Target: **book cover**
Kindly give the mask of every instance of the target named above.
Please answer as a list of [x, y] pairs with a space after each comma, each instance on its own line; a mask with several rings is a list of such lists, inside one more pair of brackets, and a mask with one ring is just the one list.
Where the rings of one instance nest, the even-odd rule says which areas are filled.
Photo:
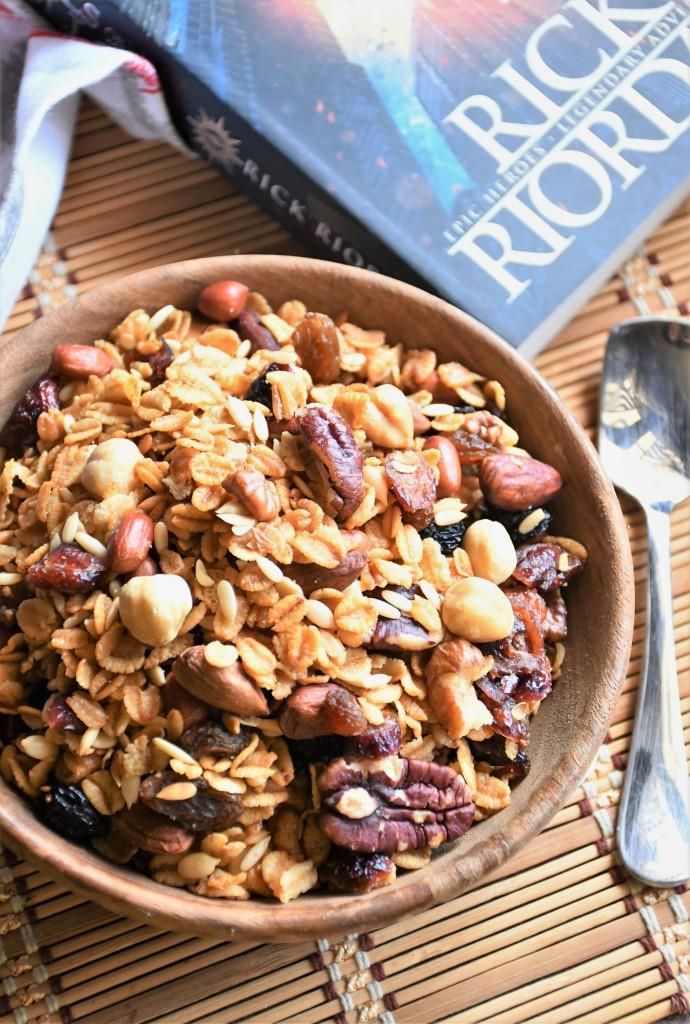
[[483, 321], [528, 355], [542, 346], [686, 193], [690, 158], [690, 0], [241, 0], [32, 0], [60, 28], [141, 52], [157, 66], [178, 128], [187, 143], [332, 258], [420, 281]]

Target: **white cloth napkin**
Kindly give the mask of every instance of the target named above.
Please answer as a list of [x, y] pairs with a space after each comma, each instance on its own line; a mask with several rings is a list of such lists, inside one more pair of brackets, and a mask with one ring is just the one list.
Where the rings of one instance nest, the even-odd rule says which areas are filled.
[[129, 51], [96, 44], [54, 32], [20, 0], [0, 0], [0, 231], [0, 328], [4, 323], [36, 260], [60, 197], [74, 129], [80, 91], [85, 92], [130, 134], [143, 139], [160, 139], [187, 152], [172, 124], [154, 67], [145, 59]]

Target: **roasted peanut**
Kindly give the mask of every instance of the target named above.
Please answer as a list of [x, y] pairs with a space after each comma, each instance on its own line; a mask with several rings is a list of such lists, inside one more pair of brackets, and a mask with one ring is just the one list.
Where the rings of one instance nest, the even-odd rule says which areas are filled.
[[197, 306], [200, 312], [209, 319], [216, 321], [228, 321], [237, 318], [245, 307], [249, 290], [247, 286], [235, 280], [222, 280], [206, 286], [199, 295], [197, 302]]
[[135, 443], [127, 438], [110, 438], [95, 447], [82, 471], [81, 482], [87, 492], [94, 497], [102, 499], [112, 494], [125, 494], [133, 490], [137, 485], [135, 467], [144, 457]]
[[463, 546], [470, 558], [474, 575], [499, 585], [511, 576], [516, 566], [516, 552], [507, 530], [501, 523], [486, 519], [480, 519], [469, 526], [463, 538]]
[[56, 347], [53, 353], [52, 362], [52, 370], [65, 379], [74, 380], [86, 380], [90, 376], [104, 376], [113, 369], [113, 362], [109, 355], [101, 349], [91, 345], [63, 344]]
[[189, 586], [183, 578], [175, 575], [157, 574], [153, 576], [133, 577], [124, 584], [119, 593], [119, 611], [122, 622], [134, 637], [147, 646], [159, 646], [169, 643], [176, 638], [186, 617], [191, 610], [193, 602]]
[[440, 435], [435, 435], [425, 439], [423, 449], [434, 449], [439, 451], [440, 457], [438, 465], [439, 477], [436, 490], [437, 498], [453, 497], [459, 493], [462, 481], [462, 468], [458, 452], [453, 442], [447, 437]]
[[513, 611], [507, 597], [493, 582], [477, 577], [466, 577], [453, 584], [445, 595], [441, 613], [444, 624], [452, 632], [475, 643], [489, 642], [504, 638], [510, 633], [513, 626]]

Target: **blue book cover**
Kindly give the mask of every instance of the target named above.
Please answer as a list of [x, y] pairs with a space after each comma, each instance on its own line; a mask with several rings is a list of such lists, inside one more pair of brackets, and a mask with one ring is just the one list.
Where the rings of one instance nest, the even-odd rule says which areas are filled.
[[193, 148], [295, 229], [308, 236], [321, 254], [422, 282], [478, 318], [528, 355], [544, 345], [685, 195], [690, 163], [690, 0], [125, 0], [32, 0], [58, 27], [142, 52], [157, 66], [179, 131]]

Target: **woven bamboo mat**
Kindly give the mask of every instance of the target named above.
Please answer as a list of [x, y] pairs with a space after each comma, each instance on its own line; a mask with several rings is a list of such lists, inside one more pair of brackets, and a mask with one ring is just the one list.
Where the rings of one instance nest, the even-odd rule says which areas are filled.
[[[687, 892], [642, 889], [617, 864], [614, 833], [616, 813], [630, 737], [643, 640], [643, 612], [646, 554], [641, 514], [625, 503], [639, 596], [631, 667], [605, 743], [582, 785], [539, 837], [480, 886], [448, 904], [371, 934], [351, 935], [343, 941], [276, 946], [232, 945], [159, 932], [113, 915], [73, 895], [0, 849], [0, 1019], [15, 1024], [55, 1024], [72, 1021], [93, 1024], [270, 1024], [361, 1024], [430, 1024], [441, 1021], [463, 1024], [562, 1024], [652, 1024], [672, 1014], [690, 1014], [689, 899]], [[216, 173], [157, 144], [132, 141], [90, 105], [83, 107], [65, 191], [51, 234], [7, 326], [10, 335], [51, 306], [120, 274], [178, 259], [236, 252], [303, 252], [302, 247]], [[688, 253], [690, 211], [687, 205], [672, 217], [580, 313], [536, 362], [591, 434], [594, 425], [601, 359], [608, 328], [626, 316], [662, 310], [687, 314], [690, 299]], [[690, 559], [686, 508], [673, 521], [673, 582], [678, 661], [686, 735], [690, 739]]]

